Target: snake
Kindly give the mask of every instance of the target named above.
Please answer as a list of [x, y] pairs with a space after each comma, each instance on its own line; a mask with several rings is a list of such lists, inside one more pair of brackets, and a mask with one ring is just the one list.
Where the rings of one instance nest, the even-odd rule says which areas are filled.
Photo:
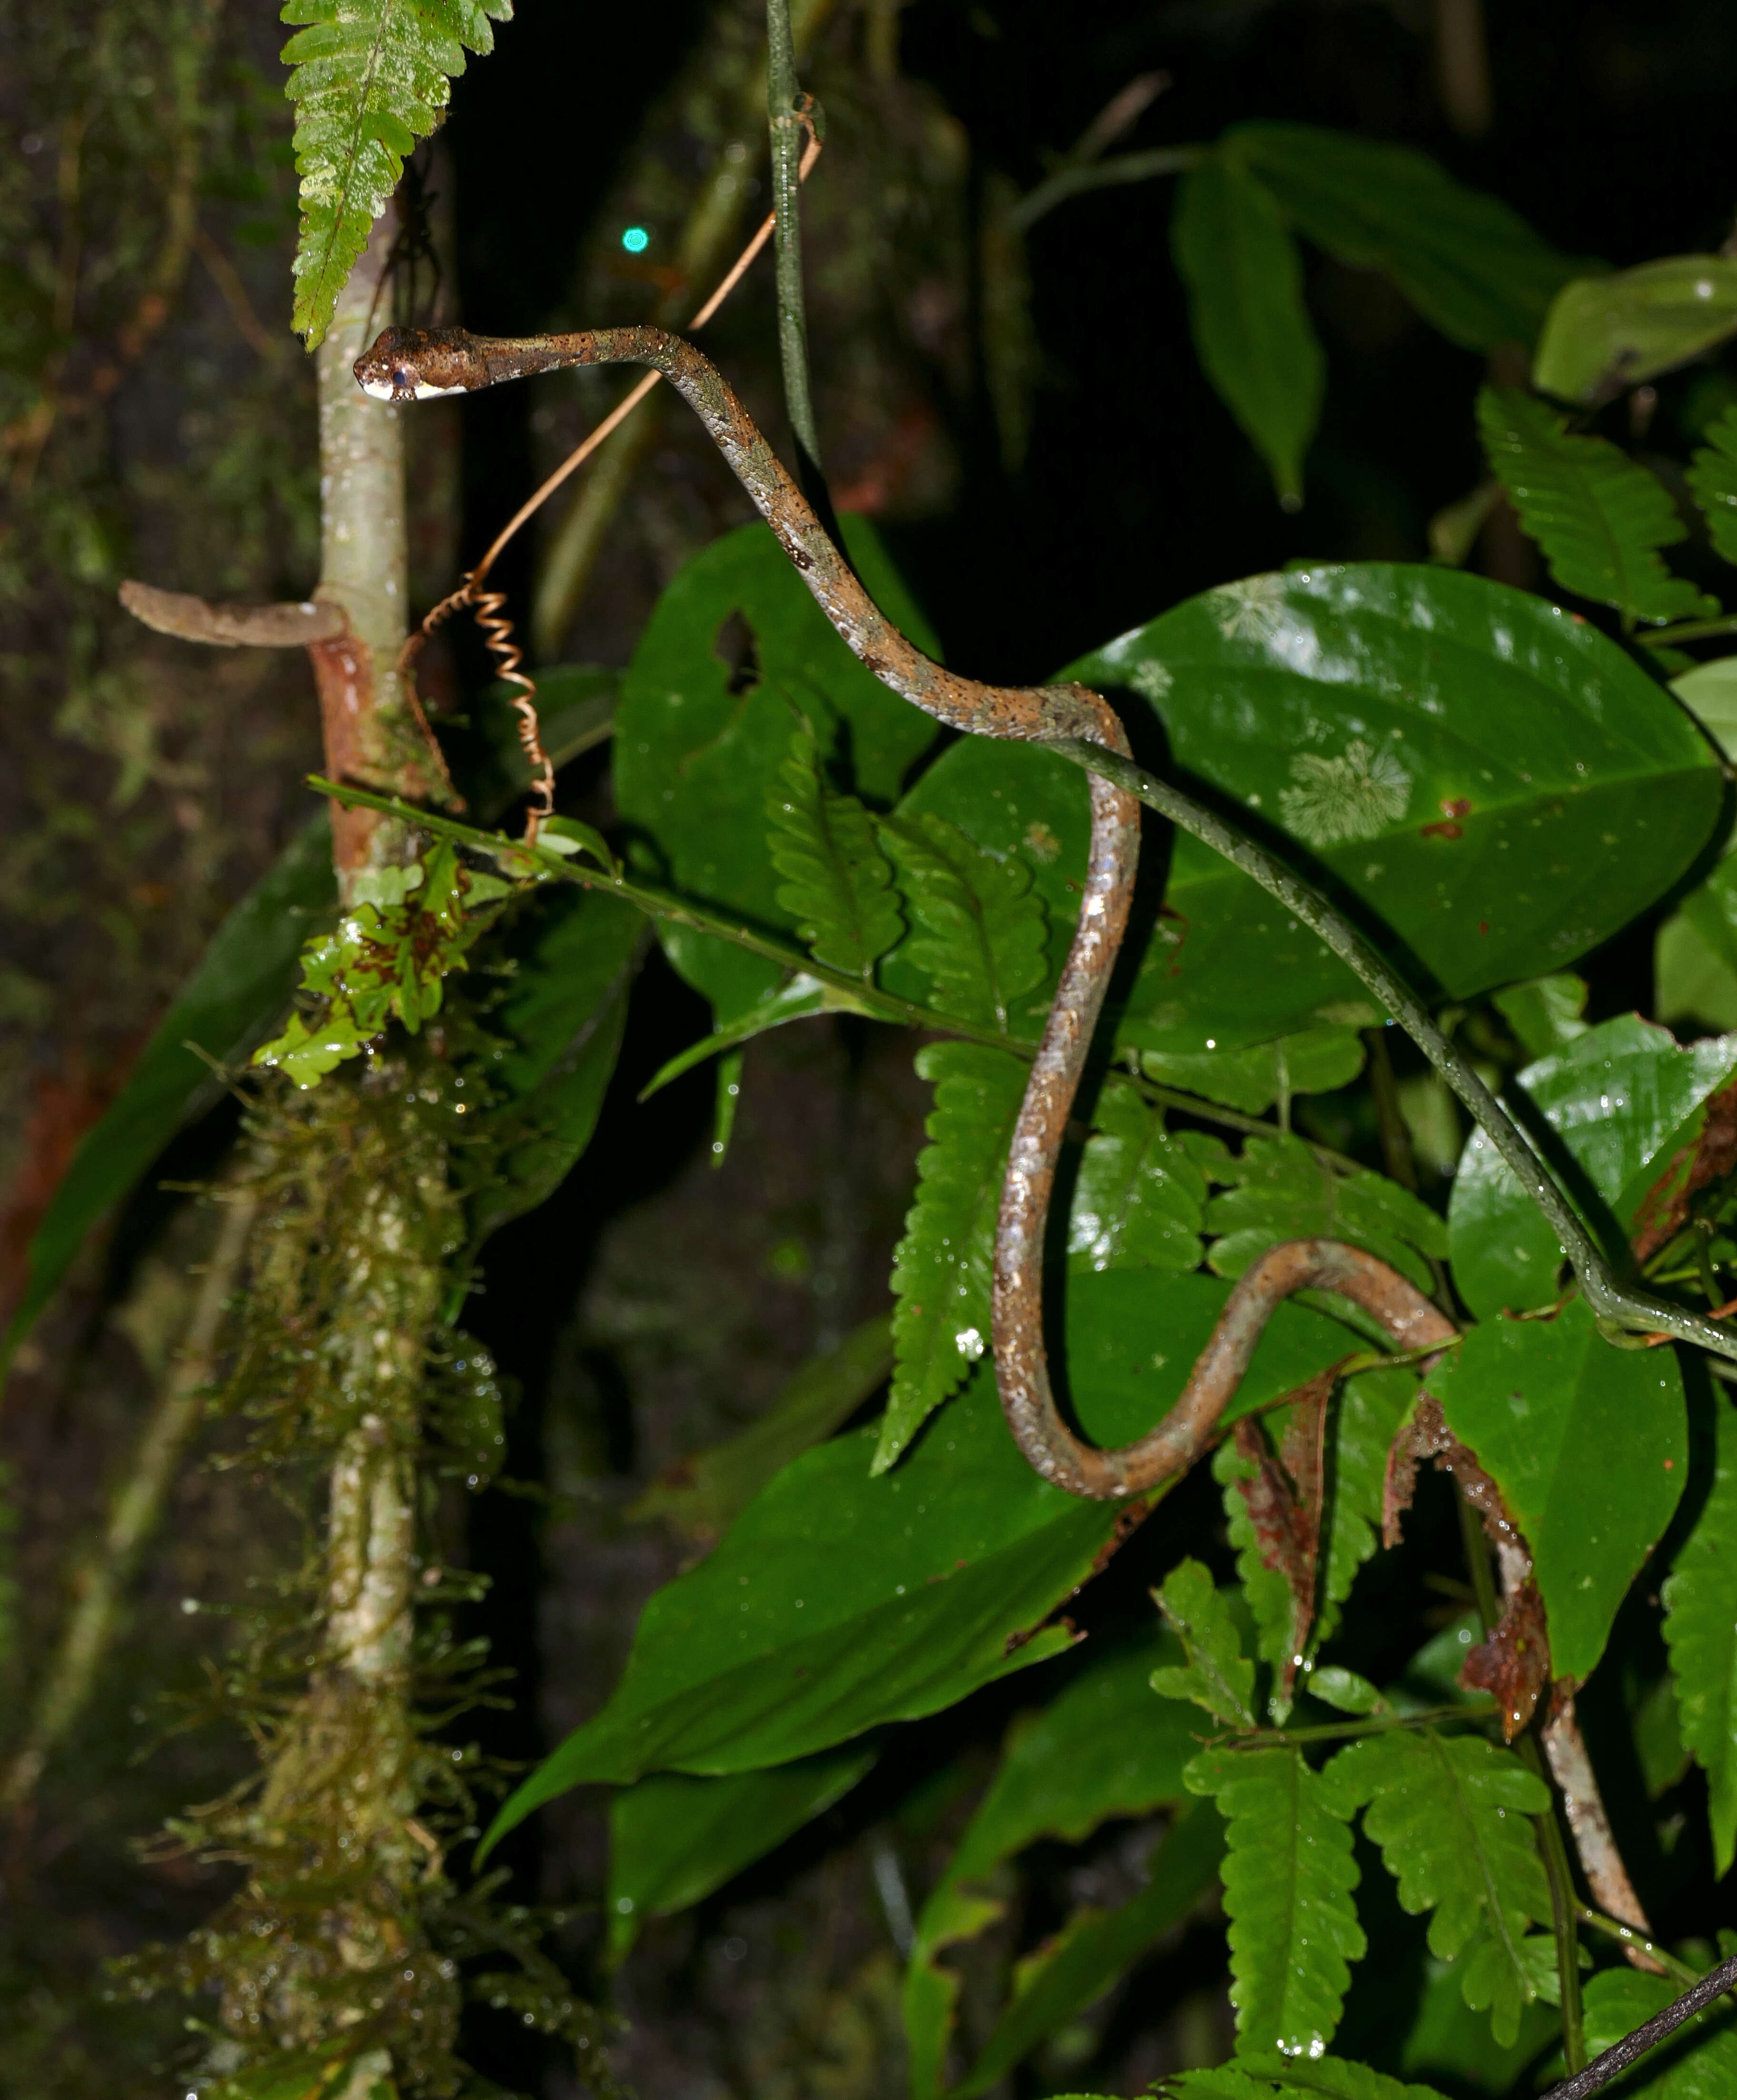
[[[1264, 1251], [1238, 1278], [1179, 1396], [1162, 1419], [1134, 1442], [1109, 1449], [1089, 1444], [1069, 1426], [1055, 1396], [1046, 1345], [1043, 1281], [1047, 1228], [1060, 1158], [1109, 984], [1126, 932], [1139, 858], [1141, 804], [1125, 787], [1090, 772], [1091, 833], [1079, 915], [1035, 1053], [1012, 1139], [997, 1213], [990, 1292], [994, 1365], [1002, 1409], [1016, 1446], [1040, 1477], [1075, 1497], [1117, 1502], [1151, 1495], [1191, 1467], [1210, 1448], [1275, 1308], [1300, 1290], [1327, 1292], [1361, 1308], [1399, 1351], [1426, 1355], [1453, 1340], [1457, 1330], [1427, 1296], [1393, 1268], [1364, 1250], [1325, 1238], [1290, 1240]], [[878, 607], [720, 371], [686, 340], [654, 327], [628, 326], [529, 337], [488, 338], [461, 329], [387, 329], [355, 363], [356, 381], [373, 398], [395, 404], [454, 395], [561, 368], [624, 364], [657, 371], [694, 410], [832, 627], [861, 664], [898, 695], [943, 724], [968, 735], [1038, 743], [1080, 739], [1128, 760], [1131, 756], [1124, 725], [1105, 697], [1074, 682], [1016, 687], [979, 682], [934, 662], [910, 642]]]

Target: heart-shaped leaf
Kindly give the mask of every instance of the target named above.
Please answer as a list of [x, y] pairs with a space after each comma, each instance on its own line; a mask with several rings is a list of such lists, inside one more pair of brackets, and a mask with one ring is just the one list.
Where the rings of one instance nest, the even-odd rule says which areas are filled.
[[1627, 1588], [1669, 1522], [1686, 1481], [1686, 1423], [1682, 1377], [1673, 1351], [1617, 1349], [1603, 1339], [1585, 1302], [1576, 1298], [1553, 1320], [1490, 1319], [1472, 1328], [1451, 1359], [1430, 1374], [1427, 1388], [1439, 1399], [1447, 1424], [1493, 1478], [1531, 1550], [1549, 1624], [1553, 1675], [1582, 1681], [1597, 1664]]

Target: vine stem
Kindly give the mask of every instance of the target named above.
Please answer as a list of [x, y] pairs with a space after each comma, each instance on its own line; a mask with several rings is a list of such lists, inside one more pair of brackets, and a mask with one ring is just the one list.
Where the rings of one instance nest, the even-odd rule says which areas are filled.
[[1541, 2096], [1541, 2100], [1587, 2100], [1660, 2043], [1737, 1985], [1737, 1956], [1721, 1964], [1661, 2012]]
[[1341, 959], [1377, 997], [1440, 1074], [1545, 1219], [1565, 1253], [1593, 1312], [1605, 1328], [1664, 1334], [1737, 1361], [1737, 1336], [1665, 1301], [1623, 1288], [1558, 1187], [1550, 1170], [1473, 1068], [1437, 1026], [1422, 1000], [1350, 922], [1320, 893], [1246, 835], [1179, 789], [1118, 754], [1079, 738], [1047, 739], [1050, 747], [1087, 770], [1118, 786], [1219, 854], [1265, 889]]
[[800, 234], [800, 170], [806, 106], [800, 89], [788, 0], [766, 0], [767, 47], [767, 100], [775, 224], [774, 244], [779, 346], [787, 412], [796, 442], [799, 481], [809, 501], [824, 519], [828, 514], [809, 377]]
[[[818, 962], [788, 942], [708, 907], [673, 896], [601, 867], [588, 867], [542, 846], [533, 847], [408, 802], [317, 774], [309, 774], [307, 787], [333, 801], [374, 811], [493, 859], [505, 870], [615, 894], [651, 918], [695, 929], [812, 978], [839, 995], [834, 1010], [849, 1010], [888, 1024], [905, 1026], [1000, 1050], [1027, 1062], [1036, 1054], [1031, 1042], [972, 1026], [956, 1017], [902, 999]], [[1128, 1088], [1144, 1100], [1245, 1135], [1272, 1136], [1273, 1123], [1137, 1074], [1113, 1069], [1104, 1074], [1107, 1083]], [[1348, 1175], [1364, 1171], [1356, 1160], [1316, 1141], [1304, 1140], [1315, 1158], [1335, 1171]], [[1382, 1368], [1411, 1359], [1383, 1355], [1378, 1361]], [[1367, 1367], [1358, 1361], [1345, 1374], [1376, 1365], [1373, 1357]], [[716, 1050], [738, 1047], [718, 1042]]]

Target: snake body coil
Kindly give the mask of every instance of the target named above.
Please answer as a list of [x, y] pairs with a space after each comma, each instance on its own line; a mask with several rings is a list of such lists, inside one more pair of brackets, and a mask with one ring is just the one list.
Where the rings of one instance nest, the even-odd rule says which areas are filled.
[[[1020, 1449], [1038, 1474], [1069, 1493], [1094, 1499], [1122, 1499], [1148, 1492], [1186, 1470], [1208, 1447], [1275, 1306], [1305, 1287], [1334, 1293], [1362, 1307], [1401, 1349], [1445, 1343], [1455, 1330], [1434, 1305], [1395, 1270], [1360, 1250], [1325, 1239], [1291, 1242], [1268, 1251], [1239, 1281], [1180, 1397], [1166, 1418], [1133, 1445], [1105, 1451], [1082, 1441], [1060, 1416], [1051, 1385], [1043, 1335], [1042, 1273], [1046, 1224], [1065, 1131], [1127, 921], [1137, 864], [1140, 805], [1130, 792], [1090, 775], [1091, 840], [1079, 917], [1015, 1127], [999, 1213], [994, 1262], [993, 1325], [995, 1369], [1002, 1405]], [[485, 338], [462, 331], [386, 331], [355, 365], [358, 382], [374, 397], [398, 403], [464, 392], [567, 366], [628, 364], [658, 370], [698, 414], [835, 629], [865, 667], [914, 705], [960, 731], [1015, 741], [1082, 739], [1126, 757], [1130, 750], [1121, 722], [1103, 697], [1075, 684], [1019, 688], [983, 685], [935, 664], [906, 639], [875, 606], [719, 372], [688, 342], [653, 328], [619, 328], [526, 338]]]

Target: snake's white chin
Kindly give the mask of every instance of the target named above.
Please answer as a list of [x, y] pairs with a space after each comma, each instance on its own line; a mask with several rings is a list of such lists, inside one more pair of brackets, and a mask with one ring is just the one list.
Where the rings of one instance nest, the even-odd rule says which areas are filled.
[[372, 377], [361, 381], [363, 390], [372, 398], [387, 403], [409, 399], [420, 401], [461, 393], [468, 390], [461, 386], [441, 387], [420, 380], [411, 389], [395, 388], [392, 379]]

